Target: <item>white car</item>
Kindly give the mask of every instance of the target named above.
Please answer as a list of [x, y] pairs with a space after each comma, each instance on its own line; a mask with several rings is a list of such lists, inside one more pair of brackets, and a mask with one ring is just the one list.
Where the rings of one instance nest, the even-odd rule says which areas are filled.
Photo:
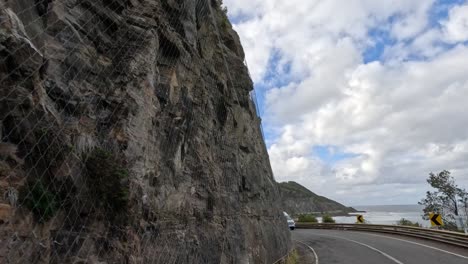
[[295, 223], [293, 219], [285, 212], [283, 212], [283, 213], [287, 220], [288, 226], [290, 230], [294, 230], [295, 228]]

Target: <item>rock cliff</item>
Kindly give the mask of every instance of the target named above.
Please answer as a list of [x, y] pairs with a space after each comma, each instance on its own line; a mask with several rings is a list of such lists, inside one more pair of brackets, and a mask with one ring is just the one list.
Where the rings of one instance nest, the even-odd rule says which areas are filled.
[[279, 193], [273, 177], [254, 105], [249, 95], [253, 88], [244, 60], [243, 50], [238, 37], [216, 0], [0, 0], [0, 193], [0, 263], [271, 263], [287, 253], [290, 239], [285, 220], [277, 204]]
[[283, 182], [278, 184], [280, 192], [282, 209], [291, 215], [294, 215], [310, 213], [315, 213], [319, 214], [324, 213], [328, 213], [334, 215], [345, 215], [351, 212], [357, 212], [354, 208], [346, 206], [327, 198], [316, 194], [296, 182], [291, 181], [289, 182]]

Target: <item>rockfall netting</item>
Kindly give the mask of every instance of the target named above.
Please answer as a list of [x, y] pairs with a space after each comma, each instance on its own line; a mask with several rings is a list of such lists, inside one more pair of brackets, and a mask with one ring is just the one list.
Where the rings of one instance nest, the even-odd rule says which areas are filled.
[[[181, 1], [173, 0], [0, 0], [0, 194], [0, 263], [177, 263], [240, 262], [254, 259], [265, 263], [287, 252], [287, 235], [278, 242], [273, 231], [254, 228], [261, 216], [268, 222], [281, 223], [281, 216], [267, 212], [275, 189], [268, 161], [251, 157], [266, 154], [265, 147], [255, 134], [262, 132], [255, 94], [237, 37], [230, 33], [231, 26], [218, 1], [208, 0]], [[280, 250], [269, 256], [261, 242], [256, 256], [242, 243], [261, 237]], [[251, 167], [258, 168], [263, 176], [250, 176]], [[197, 67], [191, 67], [191, 61], [201, 61]], [[239, 232], [244, 227], [255, 231]]]

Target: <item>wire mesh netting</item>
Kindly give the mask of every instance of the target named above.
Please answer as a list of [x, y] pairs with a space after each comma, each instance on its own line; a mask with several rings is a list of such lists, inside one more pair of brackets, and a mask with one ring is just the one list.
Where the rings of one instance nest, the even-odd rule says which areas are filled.
[[[241, 218], [252, 213], [266, 221], [281, 222], [280, 217], [269, 212], [267, 203], [251, 202], [256, 195], [267, 201], [273, 193], [264, 192], [264, 186], [274, 185], [268, 161], [255, 155], [266, 157], [264, 142], [258, 140], [260, 125], [255, 103], [248, 95], [253, 86], [243, 62], [243, 52], [218, 1], [204, 0], [187, 1], [125, 0], [0, 0], [0, 192], [0, 263], [196, 263], [244, 261], [250, 250], [243, 242], [250, 239], [242, 229], [247, 227], [253, 230], [251, 235], [276, 241], [275, 235], [262, 229], [254, 230], [257, 222]], [[281, 253], [266, 255], [264, 246], [259, 242], [256, 259], [267, 262]], [[273, 246], [287, 250], [285, 241], [279, 241]], [[253, 166], [261, 173], [254, 176]]]

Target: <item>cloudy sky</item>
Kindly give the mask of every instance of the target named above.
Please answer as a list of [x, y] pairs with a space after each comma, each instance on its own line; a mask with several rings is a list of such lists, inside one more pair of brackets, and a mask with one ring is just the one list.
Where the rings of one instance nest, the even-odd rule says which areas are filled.
[[378, 204], [404, 204], [415, 203], [423, 197], [428, 187], [425, 181], [430, 171], [450, 170], [461, 186], [468, 188], [468, 0], [224, 0], [235, 28], [241, 37], [246, 54], [248, 65], [254, 80], [270, 158], [276, 179], [280, 181], [295, 180], [315, 192], [349, 205]]

